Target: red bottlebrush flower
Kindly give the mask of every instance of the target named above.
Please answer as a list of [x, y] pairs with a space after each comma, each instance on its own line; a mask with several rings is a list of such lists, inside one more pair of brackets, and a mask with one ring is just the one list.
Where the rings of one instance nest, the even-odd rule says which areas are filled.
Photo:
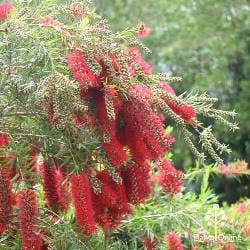
[[170, 95], [176, 96], [176, 94], [174, 90], [167, 82], [166, 82], [163, 81], [159, 82], [157, 86], [158, 86], [158, 88], [163, 90], [169, 94]]
[[46, 27], [46, 26], [48, 27], [59, 28], [61, 25], [59, 21], [55, 20], [52, 18], [48, 16], [43, 18], [39, 21], [39, 25], [42, 26]]
[[64, 211], [66, 211], [69, 207], [71, 199], [69, 191], [69, 184], [65, 178], [63, 171], [61, 169], [57, 169], [55, 172], [56, 178], [58, 183], [59, 201], [59, 210]]
[[105, 93], [97, 91], [92, 95], [95, 101], [96, 107], [96, 113], [95, 113], [97, 121], [103, 136], [101, 143], [103, 148], [107, 154], [107, 156], [111, 164], [117, 167], [119, 167], [125, 163], [129, 159], [123, 147], [117, 138], [116, 133], [116, 119], [111, 119], [108, 115], [108, 111], [106, 107], [105, 95], [108, 95], [112, 103], [114, 110], [116, 116], [120, 105], [120, 98], [115, 91], [111, 89], [107, 89]]
[[[130, 57], [131, 57], [132, 61], [136, 62], [141, 68], [141, 69], [144, 73], [148, 75], [152, 74], [152, 66], [145, 61], [141, 55], [139, 49], [132, 47], [134, 48], [129, 48], [127, 52]], [[135, 73], [135, 69], [130, 64], [128, 65], [131, 76], [133, 77]]]
[[59, 209], [59, 201], [60, 197], [58, 185], [58, 180], [56, 174], [56, 169], [53, 163], [51, 162], [42, 162], [43, 185], [45, 195], [46, 203], [49, 208], [55, 211], [58, 211]]
[[9, 143], [9, 139], [7, 135], [3, 133], [0, 133], [0, 149], [1, 147], [5, 148]]
[[160, 175], [159, 176], [159, 182], [162, 187], [163, 191], [170, 195], [173, 195], [179, 193], [181, 190], [181, 186], [183, 182], [183, 175], [182, 171], [178, 170], [177, 170], [172, 166], [170, 162], [164, 159], [161, 160], [157, 162]]
[[151, 239], [150, 237], [145, 237], [143, 241], [143, 244], [146, 250], [154, 250], [158, 249], [158, 242], [156, 238]]
[[89, 184], [87, 175], [85, 173], [81, 173], [79, 176], [73, 175], [70, 180], [71, 184], [71, 193], [73, 201], [75, 212], [75, 217], [77, 226], [83, 230], [80, 231], [84, 234], [88, 235], [92, 234], [96, 232], [96, 228], [94, 218], [94, 213], [92, 203], [91, 192]]
[[12, 216], [12, 211], [13, 209], [12, 204], [13, 206], [12, 197], [13, 197], [11, 189], [9, 177], [2, 173], [0, 173], [0, 234], [7, 228], [9, 223], [11, 222]]
[[86, 13], [83, 7], [80, 3], [75, 2], [75, 3], [70, 4], [69, 9], [75, 17], [81, 18], [87, 15], [86, 14]]
[[[133, 157], [138, 161], [135, 157], [142, 155], [135, 153], [138, 151], [145, 152], [145, 157], [143, 154], [144, 159], [154, 160], [162, 156], [165, 151], [170, 149], [170, 145], [174, 142], [174, 138], [165, 132], [164, 126], [158, 114], [154, 112], [150, 106], [150, 100], [147, 94], [141, 95], [134, 91], [132, 87], [130, 94], [130, 101], [124, 103], [122, 110], [123, 115], [122, 118], [124, 121], [125, 126], [123, 128], [126, 135], [126, 142], [130, 149]], [[140, 139], [141, 145], [140, 147], [135, 139]], [[138, 147], [135, 147], [136, 142]], [[145, 98], [146, 101], [144, 101], [144, 96]], [[121, 137], [119, 134], [119, 138]]]
[[8, 16], [13, 8], [11, 4], [9, 3], [0, 3], [0, 21], [2, 21], [6, 20]]
[[68, 62], [68, 66], [72, 74], [73, 78], [75, 78], [81, 86], [85, 87], [86, 89], [91, 88], [97, 88], [102, 87], [102, 85], [100, 81], [91, 71], [87, 65], [83, 52], [79, 50], [76, 50], [67, 55]]
[[37, 225], [38, 225], [37, 217], [38, 215], [38, 210], [36, 200], [36, 193], [30, 190], [23, 190], [25, 191], [21, 191], [18, 195], [17, 203], [19, 210], [19, 215], [18, 213], [21, 236], [22, 244], [22, 250], [28, 250], [32, 249], [36, 250], [40, 250], [41, 244], [41, 238], [39, 234]]
[[95, 218], [97, 223], [105, 230], [109, 231], [115, 228], [119, 225], [121, 221], [127, 214], [131, 212], [130, 206], [127, 202], [127, 199], [124, 186], [123, 184], [118, 184], [112, 180], [107, 171], [100, 171], [96, 177], [101, 181], [102, 187], [102, 192], [99, 194], [92, 193], [93, 200], [95, 213]]
[[223, 250], [235, 250], [236, 249], [234, 243], [227, 243], [223, 248]]
[[149, 180], [149, 166], [147, 165], [140, 166], [136, 164], [132, 166], [127, 168], [122, 171], [122, 175], [123, 181], [125, 188], [128, 201], [129, 202], [134, 205], [137, 205], [141, 203], [150, 196], [151, 192], [151, 189], [148, 182]]
[[145, 23], [140, 23], [138, 26], [137, 32], [137, 36], [140, 38], [144, 38], [148, 36], [150, 32], [150, 28], [145, 25]]
[[178, 235], [174, 232], [171, 232], [167, 234], [164, 237], [166, 242], [167, 248], [169, 250], [184, 250], [183, 244], [182, 243]]
[[191, 124], [193, 120], [196, 116], [196, 114], [191, 106], [185, 104], [179, 105], [176, 104], [170, 101], [166, 100], [167, 105], [179, 116], [183, 119], [185, 123], [190, 124]]
[[16, 168], [15, 159], [13, 155], [7, 155], [5, 154], [0, 156], [0, 164], [1, 166], [0, 173], [11, 179], [16, 175]]
[[[196, 116], [196, 114], [192, 107], [188, 105], [184, 104], [178, 105], [174, 103], [169, 100], [165, 100], [166, 104], [178, 115], [183, 119], [185, 123], [190, 124]], [[171, 88], [167, 82], [160, 82], [157, 87], [163, 90], [170, 95], [176, 96], [176, 95], [175, 91]]]
[[64, 211], [68, 209], [70, 201], [70, 197], [68, 192], [66, 188], [68, 183], [64, 182], [64, 177], [63, 172], [55, 167], [54, 163], [50, 162], [45, 162], [41, 165], [43, 177], [43, 186], [45, 194], [46, 203], [48, 207], [54, 211]]

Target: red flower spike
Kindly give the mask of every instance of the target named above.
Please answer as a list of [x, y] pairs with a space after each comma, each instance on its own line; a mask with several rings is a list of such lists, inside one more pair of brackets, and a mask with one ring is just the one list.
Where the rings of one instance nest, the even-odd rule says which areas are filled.
[[75, 217], [77, 226], [82, 229], [81, 233], [88, 235], [92, 234], [96, 232], [96, 228], [94, 218], [94, 214], [92, 204], [91, 192], [89, 184], [87, 175], [85, 173], [81, 173], [79, 176], [73, 175], [70, 180], [71, 184], [71, 193], [75, 210]]
[[169, 94], [170, 95], [176, 96], [176, 94], [174, 90], [167, 82], [162, 81], [160, 82], [159, 82], [157, 86], [158, 88], [163, 90]]
[[36, 200], [36, 193], [30, 190], [23, 190], [25, 191], [21, 191], [18, 195], [17, 203], [19, 210], [19, 215], [18, 213], [21, 236], [22, 244], [22, 250], [40, 250], [41, 248], [41, 238], [39, 234], [37, 225], [38, 223], [37, 218], [38, 214], [38, 210]]
[[13, 204], [13, 197], [10, 184], [10, 181], [7, 175], [2, 173], [0, 173], [0, 234], [7, 228], [9, 223], [10, 223], [12, 218]]
[[[132, 61], [135, 61], [141, 68], [142, 72], [148, 75], [152, 74], [152, 66], [145, 61], [141, 55], [139, 49], [132, 47], [133, 48], [129, 48], [127, 52], [130, 57], [131, 57]], [[130, 63], [128, 66], [130, 73], [130, 74], [132, 78], [135, 74], [135, 69], [131, 67]]]
[[69, 191], [69, 184], [67, 180], [66, 180], [63, 172], [61, 169], [57, 169], [55, 172], [55, 175], [57, 179], [58, 184], [59, 202], [59, 210], [61, 211], [65, 211], [68, 209], [70, 204], [71, 198]]
[[[194, 118], [195, 120], [196, 114], [192, 107], [188, 105], [184, 104], [178, 105], [174, 103], [169, 100], [165, 100], [166, 104], [179, 116], [183, 119], [185, 123], [189, 124], [193, 123], [192, 122]], [[158, 85], [158, 87], [166, 92], [170, 95], [176, 96], [176, 94], [174, 90], [170, 87], [168, 83], [164, 82], [160, 82]]]
[[45, 195], [46, 203], [48, 207], [54, 211], [58, 211], [60, 206], [60, 201], [59, 187], [58, 180], [56, 174], [56, 169], [53, 162], [43, 162], [42, 165], [43, 183], [43, 187]]
[[9, 3], [0, 3], [0, 21], [3, 21], [7, 19], [10, 13], [13, 8], [11, 4]]
[[[151, 94], [150, 90], [146, 92], [141, 96], [139, 93], [138, 88], [132, 88], [130, 92], [130, 101], [125, 103], [124, 104], [122, 110], [124, 123], [123, 132], [121, 131], [118, 132], [119, 138], [124, 138], [125, 136], [121, 137], [122, 132], [126, 134], [126, 142], [130, 149], [133, 157], [137, 162], [137, 157], [142, 153], [136, 154], [136, 150], [137, 146], [141, 152], [147, 152], [144, 157], [144, 159], [155, 160], [162, 156], [166, 150], [169, 150], [171, 145], [174, 141], [174, 138], [170, 135], [165, 132], [164, 126], [158, 114], [154, 112], [150, 106], [151, 102]], [[140, 140], [141, 146], [138, 147], [138, 143], [136, 142], [135, 138], [141, 138]]]
[[67, 60], [68, 58], [68, 66], [71, 72], [73, 77], [77, 80], [79, 84], [87, 89], [90, 88], [98, 88], [102, 87], [102, 85], [100, 81], [91, 71], [87, 65], [83, 52], [79, 50], [76, 50], [68, 54]]
[[[110, 120], [108, 113], [106, 109], [105, 98], [105, 94], [108, 95], [112, 102], [114, 109], [115, 115], [118, 115], [118, 112], [120, 105], [121, 100], [117, 93], [112, 89], [107, 89], [105, 93], [98, 91], [92, 94], [95, 101], [96, 107], [96, 113], [95, 113], [97, 121], [103, 136], [101, 143], [106, 153], [111, 164], [117, 167], [119, 167], [125, 163], [129, 159], [123, 147], [117, 138], [116, 133], [116, 120]], [[107, 139], [104, 138], [107, 137]]]
[[0, 133], [0, 149], [1, 147], [5, 148], [9, 143], [9, 138], [6, 134], [2, 133]]
[[183, 175], [182, 171], [178, 170], [177, 170], [172, 166], [170, 162], [164, 159], [163, 159], [157, 162], [160, 175], [159, 176], [159, 183], [161, 186], [164, 192], [165, 192], [170, 195], [173, 195], [179, 193], [181, 190], [181, 186], [183, 182]]
[[125, 216], [131, 212], [131, 209], [127, 201], [124, 185], [115, 183], [112, 179], [108, 174], [107, 171], [102, 171], [97, 174], [97, 178], [101, 181], [102, 185], [102, 193], [98, 194], [92, 193], [93, 200], [95, 213], [95, 218], [97, 223], [105, 230], [109, 231], [115, 228], [120, 225], [121, 221]]
[[149, 180], [149, 167], [148, 165], [140, 166], [136, 164], [122, 171], [122, 175], [123, 181], [125, 188], [128, 201], [129, 202], [134, 205], [137, 205], [143, 202], [150, 196], [151, 192], [151, 190], [148, 182]]
[[175, 232], [173, 232], [166, 234], [164, 237], [166, 242], [167, 248], [169, 250], [184, 250], [184, 247], [179, 237]]

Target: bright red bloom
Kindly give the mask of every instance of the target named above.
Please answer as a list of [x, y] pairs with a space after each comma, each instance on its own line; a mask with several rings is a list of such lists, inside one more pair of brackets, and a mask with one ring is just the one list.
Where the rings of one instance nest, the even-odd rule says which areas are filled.
[[141, 23], [138, 25], [137, 36], [140, 38], [144, 38], [148, 36], [150, 32], [150, 28], [149, 27], [144, 24], [146, 23]]
[[6, 20], [8, 16], [13, 8], [11, 4], [9, 3], [0, 3], [0, 21], [2, 21]]
[[4, 174], [0, 173], [0, 229], [0, 234], [6, 229], [8, 225], [11, 221], [12, 217], [12, 213], [13, 209], [12, 205], [12, 197], [13, 197], [11, 189], [9, 177]]
[[64, 211], [66, 211], [69, 207], [71, 199], [71, 197], [69, 191], [69, 184], [67, 180], [66, 180], [63, 172], [61, 169], [57, 169], [55, 172], [55, 175], [57, 180], [58, 186], [57, 185], [59, 196], [59, 202], [58, 206], [59, 210]]
[[134, 165], [127, 168], [122, 171], [122, 175], [123, 181], [125, 188], [128, 201], [132, 204], [137, 205], [143, 202], [150, 196], [151, 192], [151, 190], [148, 182], [149, 180], [149, 166], [145, 164], [142, 167], [137, 164]]
[[56, 169], [53, 162], [43, 162], [42, 164], [43, 184], [43, 185], [45, 196], [47, 206], [54, 211], [58, 211], [59, 209], [60, 197], [58, 180], [56, 174]]
[[77, 17], [81, 18], [85, 16], [86, 14], [86, 13], [83, 7], [80, 3], [76, 2], [71, 4], [70, 3], [69, 9], [75, 17]]
[[87, 175], [85, 173], [81, 173], [79, 176], [73, 175], [70, 180], [71, 184], [71, 193], [73, 201], [75, 212], [75, 217], [77, 226], [80, 228], [82, 233], [88, 235], [92, 234], [96, 232], [96, 228], [94, 219], [94, 215], [92, 203], [91, 192]]
[[3, 133], [0, 133], [0, 149], [1, 147], [5, 148], [9, 143], [9, 139], [7, 135]]
[[[166, 99], [165, 101], [168, 106], [178, 115], [188, 124], [192, 123], [193, 120], [196, 116], [196, 114], [192, 107], [188, 105], [184, 104], [178, 105], [169, 100]], [[167, 82], [160, 82], [158, 85], [158, 87], [166, 92], [170, 95], [176, 96], [176, 94], [174, 90], [169, 85]]]
[[24, 190], [19, 193], [17, 202], [19, 210], [19, 222], [21, 235], [22, 245], [22, 250], [28, 250], [32, 249], [36, 250], [40, 250], [41, 244], [41, 238], [39, 234], [37, 225], [38, 225], [37, 217], [38, 215], [38, 210], [36, 200], [36, 193], [30, 190]]
[[124, 186], [123, 184], [118, 184], [112, 180], [107, 171], [100, 171], [96, 177], [101, 181], [102, 187], [102, 192], [99, 194], [92, 193], [93, 201], [94, 202], [95, 218], [98, 224], [105, 230], [111, 230], [115, 228], [120, 224], [122, 219], [131, 211], [129, 204], [127, 203], [127, 199]]
[[170, 135], [165, 132], [164, 126], [158, 114], [154, 112], [150, 106], [151, 102], [150, 95], [145, 91], [144, 96], [141, 92], [135, 91], [132, 87], [130, 94], [130, 100], [123, 105], [122, 112], [122, 117], [124, 124], [123, 128], [118, 132], [119, 138], [125, 139], [124, 143], [128, 145], [131, 151], [132, 155], [135, 160], [140, 162], [147, 159], [152, 160], [157, 159], [163, 155], [165, 151], [170, 149], [171, 144], [174, 142], [174, 138]]
[[125, 163], [129, 159], [123, 147], [117, 138], [116, 133], [116, 129], [117, 125], [116, 123], [116, 119], [113, 119], [108, 116], [108, 111], [106, 105], [105, 99], [107, 95], [111, 100], [115, 115], [117, 116], [121, 101], [117, 93], [112, 89], [107, 89], [104, 93], [100, 91], [96, 91], [93, 95], [95, 102], [96, 107], [96, 111], [95, 115], [102, 134], [103, 139], [101, 141], [102, 146], [106, 153], [111, 164], [117, 167], [119, 167]]
[[235, 250], [236, 249], [234, 243], [227, 243], [223, 248], [223, 250]]
[[183, 182], [183, 172], [179, 170], [177, 170], [172, 166], [170, 162], [164, 159], [163, 159], [157, 162], [160, 175], [159, 176], [159, 182], [162, 187], [163, 191], [170, 195], [173, 195], [179, 193], [181, 190], [181, 186]]
[[163, 90], [169, 94], [170, 95], [176, 96], [176, 94], [174, 90], [167, 82], [162, 81], [160, 82], [159, 82], [157, 86], [158, 88]]
[[183, 119], [185, 123], [190, 124], [191, 124], [193, 120], [196, 116], [196, 114], [192, 107], [188, 105], [184, 104], [178, 105], [172, 103], [168, 103], [169, 107], [178, 115]]
[[[147, 75], [153, 74], [152, 73], [152, 66], [145, 61], [141, 55], [139, 49], [132, 47], [133, 48], [129, 48], [127, 52], [130, 57], [131, 57], [132, 61], [136, 62], [140, 67], [143, 73]], [[135, 74], [135, 70], [130, 63], [128, 66], [130, 73], [131, 76], [133, 77]]]
[[174, 232], [171, 232], [167, 234], [164, 237], [166, 242], [167, 248], [169, 250], [184, 250], [184, 247], [178, 235]]
[[87, 89], [90, 88], [97, 88], [101, 87], [101, 83], [99, 79], [92, 73], [87, 64], [83, 52], [79, 50], [76, 50], [67, 55], [68, 62], [68, 66], [71, 72], [73, 77], [77, 80], [79, 84]]

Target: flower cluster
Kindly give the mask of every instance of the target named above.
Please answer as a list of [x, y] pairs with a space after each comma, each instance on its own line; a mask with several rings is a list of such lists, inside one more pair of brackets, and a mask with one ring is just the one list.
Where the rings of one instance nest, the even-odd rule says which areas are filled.
[[[13, 67], [12, 63], [26, 60], [32, 55], [37, 58], [28, 60], [33, 73], [23, 73], [28, 85], [20, 84], [20, 95], [26, 95], [30, 89], [30, 98], [19, 97], [23, 100], [27, 99], [27, 104], [11, 106], [11, 113], [1, 118], [7, 124], [0, 124], [1, 132], [6, 126], [7, 135], [0, 132], [0, 231], [4, 232], [10, 223], [15, 228], [12, 211], [14, 205], [12, 191], [17, 193], [17, 204], [22, 245], [23, 249], [40, 249], [42, 244], [37, 217], [66, 213], [72, 204], [74, 208], [74, 222], [82, 234], [89, 235], [96, 233], [99, 225], [108, 234], [120, 225], [121, 221], [132, 212], [135, 207], [151, 196], [150, 174], [157, 171], [157, 182], [167, 194], [172, 195], [180, 192], [183, 181], [183, 174], [164, 159], [165, 154], [170, 151], [175, 139], [167, 132], [165, 122], [170, 118], [184, 134], [184, 139], [196, 155], [201, 156], [191, 140], [192, 131], [199, 133], [203, 148], [218, 160], [217, 151], [222, 151], [225, 147], [214, 138], [208, 129], [204, 129], [198, 121], [198, 115], [203, 111], [197, 106], [208, 107], [208, 112], [215, 112], [206, 101], [207, 97], [198, 98], [198, 101], [177, 95], [167, 82], [170, 78], [163, 74], [154, 73], [153, 68], [144, 58], [140, 49], [148, 49], [136, 39], [146, 37], [151, 30], [142, 22], [134, 31], [137, 35], [124, 39], [123, 34], [113, 34], [107, 21], [88, 11], [90, 1], [86, 1], [86, 5], [77, 2], [71, 4], [66, 8], [56, 8], [57, 4], [45, 3], [54, 8], [50, 13], [45, 13], [46, 7], [33, 13], [17, 8], [17, 17], [22, 16], [21, 27], [23, 34], [18, 33], [19, 23], [14, 14], [7, 31], [0, 33], [11, 47], [12, 56], [3, 54], [11, 63], [8, 67], [16, 69], [22, 80], [22, 67]], [[180, 241], [174, 232], [165, 237], [170, 249], [183, 249]], [[38, 203], [47, 207], [39, 214], [35, 190], [41, 183], [44, 191], [44, 202]], [[0, 22], [6, 20], [14, 7], [7, 3], [1, 3], [0, 8]], [[28, 39], [29, 49], [16, 48], [18, 43], [11, 43], [16, 34]], [[239, 163], [232, 167], [233, 173], [245, 171], [244, 163]], [[9, 87], [4, 105], [14, 102], [9, 99], [13, 86]], [[54, 15], [61, 18], [63, 9], [63, 14], [71, 16], [58, 20]], [[15, 87], [13, 93], [16, 98], [18, 89]], [[5, 169], [13, 171], [9, 174], [4, 173]], [[154, 244], [146, 240], [145, 245]]]
[[69, 195], [63, 173], [61, 169], [56, 169], [54, 162], [44, 162], [41, 164], [41, 168], [43, 176], [43, 184], [45, 195], [46, 203], [48, 207], [54, 211], [60, 211], [58, 210], [64, 211], [68, 209], [70, 201], [70, 199]]
[[8, 226], [12, 219], [12, 214], [13, 208], [12, 199], [13, 197], [10, 184], [10, 181], [8, 177], [2, 173], [0, 173], [0, 236], [3, 232]]
[[184, 247], [178, 235], [174, 232], [171, 232], [167, 234], [164, 237], [166, 242], [167, 248], [169, 250], [184, 250]]
[[22, 191], [18, 194], [17, 203], [19, 210], [19, 220], [20, 228], [22, 243], [22, 250], [31, 250], [29, 249], [40, 250], [41, 248], [41, 238], [37, 227], [38, 223], [37, 224], [38, 209], [36, 201], [36, 194], [32, 191], [27, 189], [27, 190]]
[[162, 159], [157, 162], [159, 173], [159, 174], [155, 176], [157, 180], [155, 181], [160, 184], [164, 192], [165, 192], [170, 196], [178, 193], [181, 191], [181, 186], [183, 182], [184, 175], [183, 175], [182, 171], [178, 170], [177, 170], [173, 167], [169, 161]]
[[0, 22], [5, 20], [5, 18], [6, 20], [8, 16], [13, 8], [11, 4], [9, 3], [0, 3]]

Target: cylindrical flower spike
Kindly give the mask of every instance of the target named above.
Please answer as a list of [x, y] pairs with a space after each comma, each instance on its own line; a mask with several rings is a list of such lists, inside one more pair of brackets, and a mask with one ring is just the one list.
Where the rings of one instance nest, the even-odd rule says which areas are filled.
[[92, 234], [96, 232], [96, 228], [94, 218], [94, 214], [92, 204], [91, 192], [87, 175], [85, 173], [81, 173], [81, 174], [77, 176], [75, 175], [71, 177], [71, 191], [75, 212], [75, 217], [77, 226], [82, 229], [81, 233], [88, 235]]
[[30, 190], [24, 190], [19, 193], [17, 199], [17, 203], [19, 210], [19, 215], [18, 213], [20, 229], [22, 244], [22, 250], [40, 250], [41, 248], [41, 239], [40, 235], [38, 231], [38, 223], [37, 219], [38, 213], [38, 209], [36, 201], [36, 195], [34, 191]]
[[167, 248], [169, 250], [184, 250], [184, 247], [178, 235], [174, 232], [171, 232], [167, 234], [164, 237], [166, 242]]
[[9, 223], [11, 222], [12, 216], [12, 209], [13, 211], [12, 204], [12, 194], [11, 190], [10, 181], [7, 174], [6, 176], [4, 173], [0, 172], [0, 234], [7, 228]]

